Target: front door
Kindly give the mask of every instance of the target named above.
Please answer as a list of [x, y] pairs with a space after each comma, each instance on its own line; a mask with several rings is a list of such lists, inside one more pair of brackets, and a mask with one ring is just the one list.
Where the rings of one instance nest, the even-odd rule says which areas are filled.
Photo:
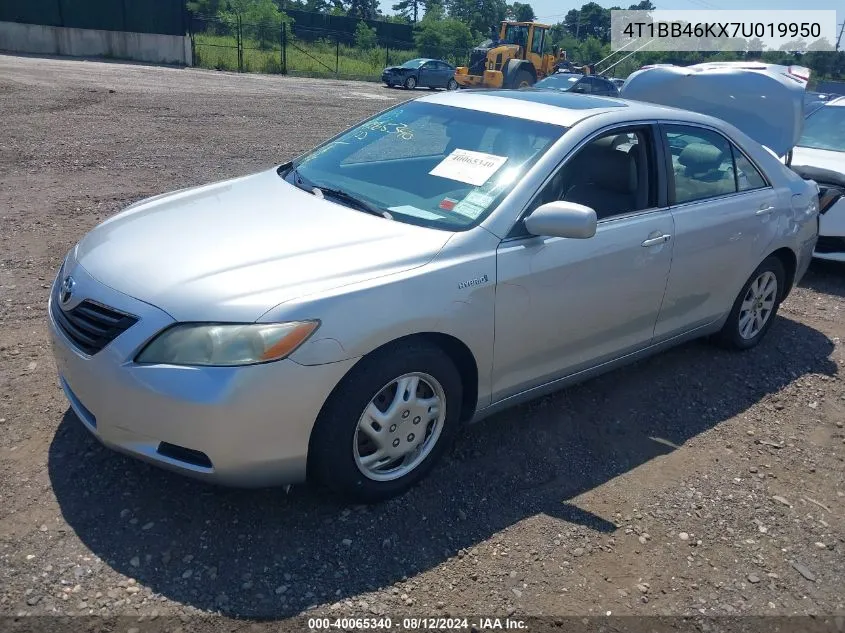
[[657, 127], [647, 126], [604, 132], [566, 161], [528, 208], [555, 200], [568, 200], [595, 208], [599, 221], [596, 236], [582, 240], [527, 235], [518, 225], [512, 237], [502, 242], [497, 253], [497, 283], [493, 385], [494, 401], [649, 346], [666, 287], [672, 256], [674, 226], [671, 212], [658, 201], [655, 136]]
[[662, 125], [662, 136], [672, 160], [669, 190], [675, 232], [672, 270], [662, 311], [655, 332], [656, 341], [714, 322], [730, 310], [737, 295], [754, 270], [763, 260], [776, 234], [778, 220], [774, 210], [779, 204], [778, 195], [748, 158], [724, 136], [712, 129], [696, 126]]

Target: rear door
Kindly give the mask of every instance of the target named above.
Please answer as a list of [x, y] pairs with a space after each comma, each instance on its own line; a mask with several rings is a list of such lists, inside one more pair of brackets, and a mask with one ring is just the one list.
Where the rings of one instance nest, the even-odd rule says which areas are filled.
[[722, 134], [713, 128], [695, 125], [662, 124], [660, 128], [666, 156], [670, 208], [674, 219], [673, 260], [666, 294], [655, 331], [655, 342], [713, 323], [730, 310], [735, 299], [747, 279], [764, 258], [777, 232], [778, 216], [774, 211], [779, 204], [777, 193], [750, 159]]
[[428, 61], [421, 66], [418, 72], [418, 85], [424, 87], [432, 87], [437, 85], [438, 79], [435, 67], [436, 62]]
[[436, 72], [438, 80], [436, 86], [436, 87], [445, 88], [449, 80], [454, 76], [453, 68], [444, 62], [439, 61], [434, 64], [436, 64]]

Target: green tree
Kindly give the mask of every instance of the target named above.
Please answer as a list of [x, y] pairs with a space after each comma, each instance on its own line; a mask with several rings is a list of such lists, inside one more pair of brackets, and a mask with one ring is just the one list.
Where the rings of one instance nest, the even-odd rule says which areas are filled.
[[370, 27], [363, 21], [359, 21], [356, 27], [355, 34], [355, 44], [357, 48], [368, 50], [371, 49], [376, 48], [378, 44], [378, 39], [376, 30], [374, 28]]
[[496, 25], [507, 18], [508, 7], [505, 0], [449, 0], [447, 5], [449, 17], [459, 20], [468, 26], [474, 33], [486, 35], [490, 32], [491, 26]]
[[515, 2], [508, 7], [508, 17], [520, 22], [531, 22], [536, 20], [536, 15], [531, 5], [526, 3]]
[[401, 0], [392, 6], [392, 10], [396, 12], [401, 16], [408, 18], [411, 22], [415, 24], [418, 22], [425, 10], [426, 4], [426, 0]]
[[421, 56], [435, 58], [453, 58], [449, 61], [454, 61], [457, 56], [463, 57], [468, 49], [472, 48], [473, 36], [466, 24], [453, 18], [435, 19], [427, 14], [421, 22], [415, 34], [415, 44]]
[[379, 14], [379, 0], [348, 0], [347, 9], [347, 15], [351, 17], [356, 17], [360, 19], [375, 19]]

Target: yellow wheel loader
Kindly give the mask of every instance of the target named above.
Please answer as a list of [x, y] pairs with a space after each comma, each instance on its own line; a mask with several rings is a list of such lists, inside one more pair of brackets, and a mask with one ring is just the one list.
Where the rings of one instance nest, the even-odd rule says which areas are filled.
[[531, 86], [540, 79], [555, 72], [555, 68], [559, 60], [556, 55], [544, 54], [544, 47], [549, 25], [532, 22], [502, 21], [499, 33], [493, 33], [491, 38], [472, 50], [469, 66], [457, 67], [454, 80], [462, 87], [495, 88], [519, 88]]

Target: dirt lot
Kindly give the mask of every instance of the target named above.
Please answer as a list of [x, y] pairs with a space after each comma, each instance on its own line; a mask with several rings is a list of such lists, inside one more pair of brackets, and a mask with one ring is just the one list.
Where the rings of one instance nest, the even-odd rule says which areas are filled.
[[407, 94], [377, 85], [227, 74], [115, 64], [0, 56], [0, 614], [188, 615], [198, 613], [289, 618], [308, 608], [329, 614], [606, 615], [730, 615], [845, 614], [845, 382], [845, 267], [814, 265], [802, 285], [791, 295], [762, 347], [737, 355], [697, 342], [489, 420], [469, 430], [443, 465], [407, 496], [376, 507], [345, 507], [307, 488], [248, 492], [212, 488], [149, 467], [101, 448], [74, 419], [58, 387], [45, 329], [47, 289], [65, 252], [90, 228], [128, 203], [147, 195], [255, 171], [280, 162]]

